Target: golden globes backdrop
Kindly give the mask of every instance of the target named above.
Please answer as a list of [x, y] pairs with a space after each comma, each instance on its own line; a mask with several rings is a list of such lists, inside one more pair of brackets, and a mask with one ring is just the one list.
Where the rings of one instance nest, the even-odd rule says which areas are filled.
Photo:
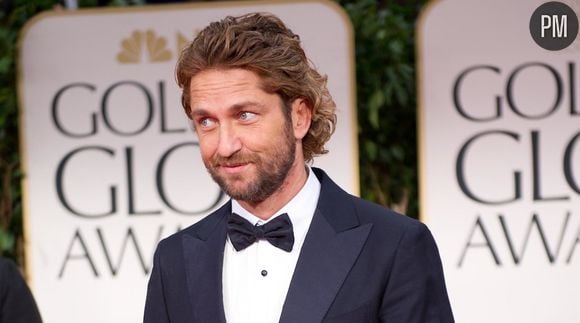
[[[449, 293], [457, 322], [476, 323], [550, 322], [569, 323], [580, 321], [580, 155], [580, 45], [578, 41], [561, 51], [547, 51], [536, 44], [530, 33], [530, 19], [543, 0], [442, 0], [430, 4], [423, 13], [418, 29], [420, 110], [421, 196], [422, 217], [433, 231], [442, 255]], [[567, 4], [577, 12], [579, 8], [575, 1]]]
[[269, 11], [281, 17], [301, 38], [307, 54], [318, 68], [329, 76], [329, 88], [338, 106], [338, 128], [329, 145], [330, 154], [315, 161], [315, 165], [326, 169], [341, 186], [353, 193], [358, 193], [358, 178], [352, 30], [347, 17], [336, 4], [324, 1], [294, 1], [290, 2], [238, 2], [145, 7], [130, 9], [82, 10], [74, 13], [54, 12], [41, 15], [28, 24], [21, 37], [19, 75], [21, 114], [22, 159], [25, 173], [24, 198], [28, 268], [32, 287], [45, 322], [72, 323], [141, 322], [148, 277], [156, 244], [161, 238], [195, 222], [228, 200], [206, 173], [201, 161], [196, 137], [190, 128], [180, 103], [180, 92], [174, 81], [174, 69], [179, 51], [192, 36], [209, 23], [227, 16], [259, 11]]

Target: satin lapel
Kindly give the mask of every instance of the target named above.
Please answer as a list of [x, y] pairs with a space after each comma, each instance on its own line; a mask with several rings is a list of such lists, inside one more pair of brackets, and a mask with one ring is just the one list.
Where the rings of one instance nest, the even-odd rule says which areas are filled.
[[289, 289], [281, 317], [280, 323], [317, 323], [321, 322], [333, 301], [349, 271], [356, 259], [370, 231], [372, 224], [362, 226], [340, 233], [336, 233], [324, 217], [319, 214], [313, 220], [309, 236], [305, 242]]
[[327, 312], [359, 254], [372, 228], [372, 224], [359, 225], [357, 217], [349, 195], [344, 192], [323, 173], [315, 169], [316, 174], [321, 182], [322, 187], [319, 202], [301, 252], [288, 292], [282, 313], [280, 323], [320, 323]]
[[196, 235], [184, 235], [182, 239], [188, 289], [192, 304], [195, 321], [200, 323], [213, 322], [226, 323], [224, 309], [222, 293], [222, 278], [223, 254], [226, 238], [226, 221], [228, 212], [231, 212], [231, 205], [226, 205], [226, 207], [220, 209], [213, 215], [214, 217], [199, 230]]

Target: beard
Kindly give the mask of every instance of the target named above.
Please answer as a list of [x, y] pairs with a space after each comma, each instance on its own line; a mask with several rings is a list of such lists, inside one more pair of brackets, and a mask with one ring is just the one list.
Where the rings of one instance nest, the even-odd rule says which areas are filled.
[[[215, 182], [219, 185], [222, 190], [232, 198], [239, 201], [244, 201], [253, 204], [264, 201], [281, 187], [289, 172], [295, 159], [296, 145], [291, 122], [286, 122], [284, 129], [284, 135], [278, 144], [274, 145], [267, 150], [263, 157], [253, 154], [244, 152], [241, 150], [228, 157], [223, 157], [216, 154], [206, 164], [206, 168]], [[231, 175], [220, 175], [218, 171], [221, 164], [243, 164], [249, 163], [254, 165], [256, 169], [255, 178], [251, 180], [242, 187], [235, 186], [236, 182], [242, 182], [246, 179], [241, 174]]]

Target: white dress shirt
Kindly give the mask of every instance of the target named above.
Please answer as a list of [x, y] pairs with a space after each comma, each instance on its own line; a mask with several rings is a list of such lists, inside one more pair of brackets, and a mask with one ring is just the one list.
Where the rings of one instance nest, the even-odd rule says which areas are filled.
[[223, 268], [223, 292], [225, 316], [228, 323], [274, 323], [279, 321], [285, 299], [305, 237], [313, 217], [320, 193], [320, 182], [309, 168], [307, 181], [298, 194], [277, 212], [267, 221], [263, 221], [246, 210], [236, 201], [232, 199], [232, 211], [238, 214], [253, 224], [264, 224], [281, 214], [287, 213], [292, 223], [295, 241], [291, 252], [287, 252], [271, 245], [267, 240], [261, 240], [240, 251], [236, 251], [228, 238], [225, 246]]

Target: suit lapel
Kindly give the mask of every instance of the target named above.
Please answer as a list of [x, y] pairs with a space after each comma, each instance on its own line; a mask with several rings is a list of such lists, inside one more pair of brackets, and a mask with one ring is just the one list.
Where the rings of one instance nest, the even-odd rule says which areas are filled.
[[321, 322], [333, 301], [347, 275], [358, 256], [370, 232], [372, 224], [360, 226], [350, 196], [336, 185], [320, 170], [314, 170], [321, 183], [321, 191], [318, 205], [304, 243], [288, 292], [282, 313], [280, 323], [317, 323]]
[[182, 239], [186, 274], [187, 280], [187, 285], [195, 318], [194, 322], [213, 322], [226, 323], [224, 310], [222, 284], [223, 255], [226, 238], [226, 224], [227, 216], [231, 211], [231, 203], [228, 203], [204, 220], [208, 220], [200, 227], [198, 231], [192, 234], [184, 234]]

